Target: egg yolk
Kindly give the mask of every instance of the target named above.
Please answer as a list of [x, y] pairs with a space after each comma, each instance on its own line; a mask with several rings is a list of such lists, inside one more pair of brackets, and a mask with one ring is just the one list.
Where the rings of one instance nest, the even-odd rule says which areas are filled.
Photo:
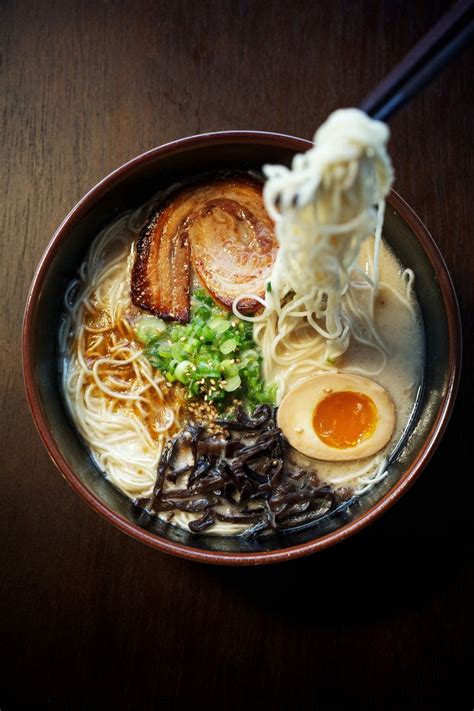
[[340, 391], [329, 394], [317, 404], [313, 414], [313, 428], [318, 437], [328, 446], [340, 449], [354, 447], [362, 441], [371, 437], [375, 430], [377, 422], [377, 409], [372, 399], [362, 393], [349, 391]]

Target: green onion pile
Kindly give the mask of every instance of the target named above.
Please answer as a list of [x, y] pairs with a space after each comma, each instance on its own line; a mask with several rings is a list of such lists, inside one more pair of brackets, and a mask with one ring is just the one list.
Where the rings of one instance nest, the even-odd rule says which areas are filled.
[[266, 386], [261, 374], [261, 356], [253, 339], [253, 326], [218, 307], [204, 291], [200, 289], [193, 292], [191, 306], [191, 319], [189, 324], [167, 323], [154, 316], [144, 316], [135, 324], [136, 336], [145, 346], [145, 354], [153, 366], [160, 370], [170, 383], [179, 382], [186, 387], [190, 398], [201, 397], [221, 410], [236, 401], [250, 408], [262, 403], [273, 404], [275, 396], [275, 385]]

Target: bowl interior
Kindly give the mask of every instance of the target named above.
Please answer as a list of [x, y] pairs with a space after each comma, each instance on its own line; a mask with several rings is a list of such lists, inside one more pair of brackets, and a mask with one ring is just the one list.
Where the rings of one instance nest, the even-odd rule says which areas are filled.
[[395, 489], [402, 490], [418, 472], [428, 454], [427, 445], [435, 436], [447, 397], [453, 390], [453, 315], [450, 326], [445, 300], [446, 290], [451, 285], [447, 273], [440, 278], [440, 263], [425, 229], [397, 196], [392, 197], [387, 207], [384, 236], [403, 265], [412, 268], [416, 275], [415, 288], [425, 326], [426, 364], [423, 389], [415, 418], [395, 461], [390, 464], [388, 477], [362, 497], [345, 505], [319, 522], [301, 529], [251, 540], [233, 537], [196, 536], [138, 511], [129, 500], [111, 485], [97, 469], [69, 418], [62, 399], [58, 377], [57, 337], [65, 290], [98, 232], [118, 214], [137, 207], [159, 189], [201, 173], [219, 169], [260, 169], [265, 162], [289, 164], [294, 153], [308, 148], [310, 144], [303, 140], [269, 134], [240, 134], [195, 137], [148, 153], [112, 174], [83, 199], [59, 229], [40, 265], [30, 296], [25, 325], [25, 372], [30, 403], [36, 423], [52, 457], [70, 483], [93, 507], [129, 533], [157, 547], [182, 554], [185, 547], [193, 557], [200, 558], [200, 552], [257, 553], [280, 550], [290, 552], [294, 547], [318, 541], [323, 545], [334, 541], [333, 531], [346, 531], [384, 500], [388, 501]]

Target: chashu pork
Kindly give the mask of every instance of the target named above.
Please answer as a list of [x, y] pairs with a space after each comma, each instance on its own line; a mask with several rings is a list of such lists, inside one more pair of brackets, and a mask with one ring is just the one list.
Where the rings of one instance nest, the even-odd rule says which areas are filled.
[[[187, 322], [190, 316], [190, 298], [191, 264], [203, 285], [217, 302], [230, 309], [235, 298], [242, 295], [264, 295], [266, 282], [270, 277], [277, 251], [277, 244], [274, 234], [274, 226], [263, 205], [261, 184], [249, 176], [218, 178], [206, 183], [201, 182], [176, 192], [152, 217], [141, 233], [137, 247], [137, 255], [132, 274], [132, 300], [134, 304], [168, 320]], [[240, 301], [238, 307], [242, 313], [250, 314], [258, 310], [259, 303], [249, 296]]]

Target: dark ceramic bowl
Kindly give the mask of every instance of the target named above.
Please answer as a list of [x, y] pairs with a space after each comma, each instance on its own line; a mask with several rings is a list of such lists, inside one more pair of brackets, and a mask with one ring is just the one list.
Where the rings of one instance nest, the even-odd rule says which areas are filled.
[[73, 209], [55, 233], [38, 266], [27, 301], [23, 333], [23, 356], [25, 384], [32, 415], [41, 437], [53, 461], [72, 487], [92, 508], [129, 535], [162, 551], [198, 561], [235, 565], [269, 563], [307, 555], [345, 539], [366, 526], [390, 507], [415, 481], [438, 445], [452, 410], [460, 374], [461, 347], [459, 314], [454, 290], [445, 264], [430, 234], [406, 203], [395, 192], [390, 195], [383, 232], [401, 262], [416, 271], [416, 291], [426, 329], [426, 367], [423, 391], [413, 423], [386, 478], [365, 495], [317, 523], [302, 529], [249, 541], [236, 537], [197, 536], [150, 517], [139, 516], [129, 500], [111, 485], [96, 468], [65, 410], [58, 377], [57, 335], [65, 290], [98, 232], [117, 215], [140, 205], [159, 189], [190, 176], [217, 169], [258, 169], [266, 162], [289, 164], [294, 153], [307, 150], [311, 144], [305, 140], [271, 133], [238, 131], [200, 135], [176, 141], [149, 151], [120, 167], [94, 187]]

